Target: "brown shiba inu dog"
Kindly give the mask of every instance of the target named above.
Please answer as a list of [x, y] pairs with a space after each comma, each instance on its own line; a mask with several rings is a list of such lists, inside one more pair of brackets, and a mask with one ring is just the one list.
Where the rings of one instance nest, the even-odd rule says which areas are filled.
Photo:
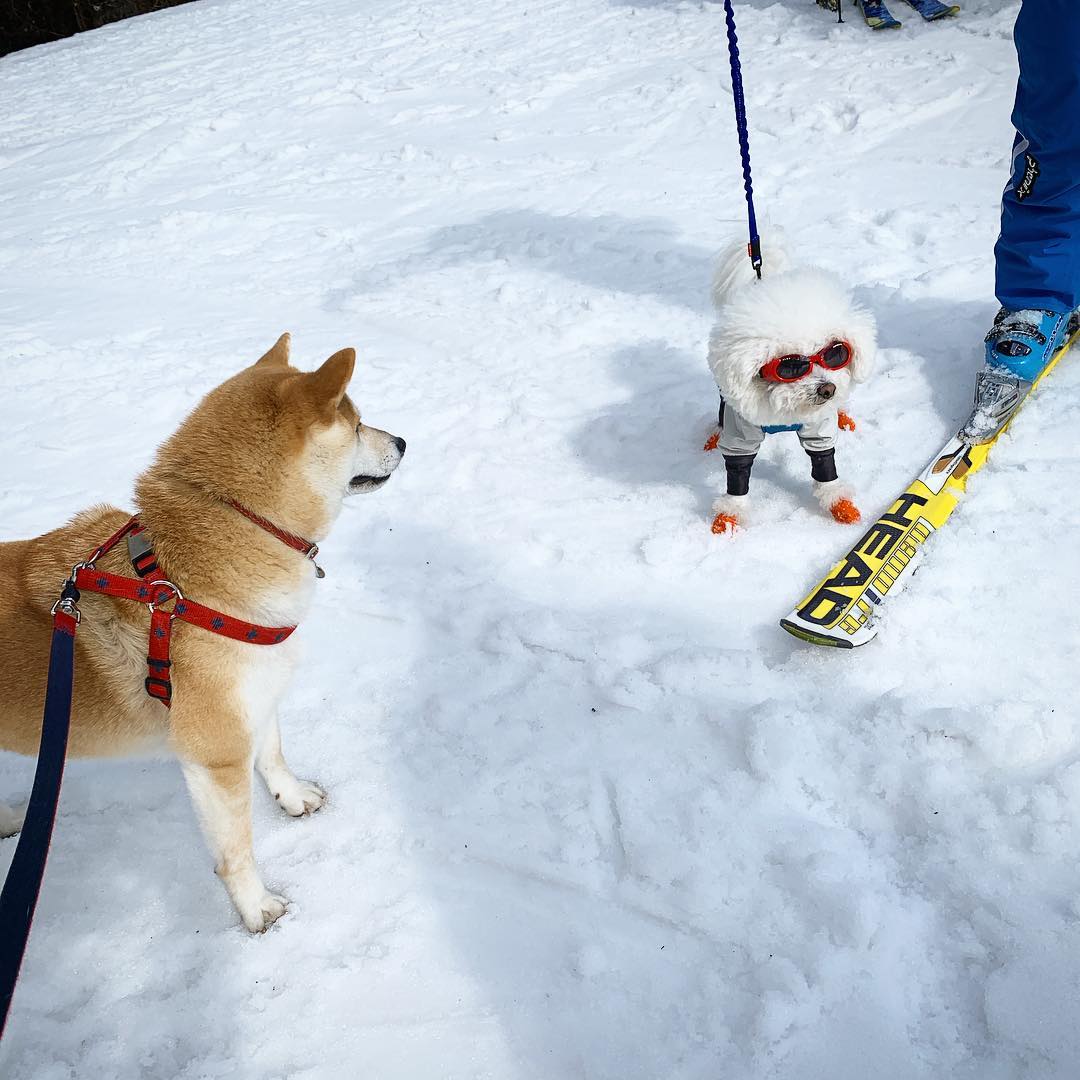
[[[154, 575], [176, 584], [186, 597], [248, 622], [278, 627], [297, 625], [307, 612], [317, 572], [314, 562], [244, 515], [238, 506], [282, 531], [314, 542], [325, 538], [346, 496], [379, 488], [401, 462], [405, 441], [365, 425], [345, 392], [354, 368], [354, 350], [341, 350], [310, 374], [289, 366], [289, 335], [284, 335], [264, 357], [211, 392], [159, 451], [155, 461], [136, 483], [136, 508], [160, 570]], [[249, 931], [263, 931], [285, 912], [287, 900], [267, 891], [254, 863], [251, 829], [251, 774], [253, 764], [284, 811], [296, 817], [319, 809], [326, 795], [316, 783], [298, 780], [283, 759], [275, 708], [293, 670], [293, 639], [267, 647], [236, 641], [175, 620], [172, 638], [172, 706], [170, 710], [144, 690], [150, 615], [141, 603], [83, 592], [83, 620], [76, 640], [74, 694], [69, 750], [72, 756], [114, 756], [166, 747], [177, 755], [221, 878]], [[37, 753], [51, 630], [50, 609], [72, 567], [125, 523], [129, 514], [103, 505], [83, 512], [66, 526], [35, 539], [0, 544], [0, 748], [31, 755]], [[131, 577], [125, 544], [99, 559], [97, 569]], [[16, 832], [22, 821], [0, 804], [0, 834]]]

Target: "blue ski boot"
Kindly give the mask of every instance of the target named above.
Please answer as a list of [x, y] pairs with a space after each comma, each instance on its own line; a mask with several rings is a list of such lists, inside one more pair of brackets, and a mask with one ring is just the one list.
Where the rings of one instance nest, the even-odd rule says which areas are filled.
[[927, 21], [933, 21], [945, 17], [957, 15], [960, 10], [959, 5], [946, 4], [936, 0], [905, 0], [912, 7]]
[[856, 0], [862, 9], [864, 18], [868, 26], [875, 30], [900, 28], [902, 24], [894, 18], [882, 0]]
[[974, 409], [959, 435], [973, 444], [991, 441], [1010, 419], [1055, 355], [1080, 325], [1080, 312], [1064, 314], [1041, 310], [1008, 311], [1002, 307], [985, 339], [985, 367], [977, 374]]

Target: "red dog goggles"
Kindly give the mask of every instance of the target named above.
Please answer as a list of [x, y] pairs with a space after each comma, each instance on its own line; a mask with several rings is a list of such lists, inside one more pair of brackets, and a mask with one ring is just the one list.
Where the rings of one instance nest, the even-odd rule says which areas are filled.
[[850, 364], [853, 354], [852, 347], [845, 341], [840, 340], [832, 342], [818, 352], [808, 356], [798, 355], [786, 355], [774, 358], [761, 368], [759, 374], [766, 381], [782, 383], [796, 382], [808, 376], [815, 365], [819, 365], [831, 371], [841, 370]]

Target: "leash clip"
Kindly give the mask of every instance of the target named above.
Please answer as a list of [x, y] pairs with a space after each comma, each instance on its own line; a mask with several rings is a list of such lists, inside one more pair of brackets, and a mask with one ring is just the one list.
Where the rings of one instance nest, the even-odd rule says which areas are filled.
[[325, 571], [316, 563], [316, 558], [319, 553], [318, 545], [313, 543], [305, 556], [312, 562], [315, 567], [317, 579], [321, 579], [325, 577]]
[[74, 600], [68, 597], [60, 597], [54, 604], [51, 609], [50, 614], [54, 616], [59, 612], [63, 613], [74, 619], [77, 625], [81, 623], [81, 613]]
[[74, 619], [77, 626], [81, 621], [81, 613], [77, 605], [81, 595], [75, 584], [75, 571], [73, 571], [72, 576], [63, 582], [60, 596], [51, 608], [50, 614], [54, 616], [60, 612]]
[[[165, 579], [159, 579], [148, 583], [148, 588], [154, 588], [158, 586], [162, 586], [170, 590], [173, 595], [148, 602], [147, 606], [152, 616], [159, 605], [167, 603], [171, 600], [175, 600], [179, 602], [184, 600], [183, 595], [178, 587], [173, 583]], [[175, 607], [174, 611], [168, 613], [171, 620], [176, 618]]]

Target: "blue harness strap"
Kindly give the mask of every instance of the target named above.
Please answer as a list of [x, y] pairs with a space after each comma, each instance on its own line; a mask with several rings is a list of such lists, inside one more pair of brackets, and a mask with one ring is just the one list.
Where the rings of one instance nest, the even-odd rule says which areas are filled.
[[0, 897], [0, 1037], [4, 1030], [27, 942], [45, 868], [63, 776], [71, 712], [75, 631], [77, 624], [74, 605], [64, 609], [61, 601], [55, 610], [40, 746], [32, 790], [19, 840]]
[[797, 432], [801, 430], [804, 425], [798, 424], [792, 425], [762, 425], [762, 431], [766, 434], [774, 434], [788, 432]]

